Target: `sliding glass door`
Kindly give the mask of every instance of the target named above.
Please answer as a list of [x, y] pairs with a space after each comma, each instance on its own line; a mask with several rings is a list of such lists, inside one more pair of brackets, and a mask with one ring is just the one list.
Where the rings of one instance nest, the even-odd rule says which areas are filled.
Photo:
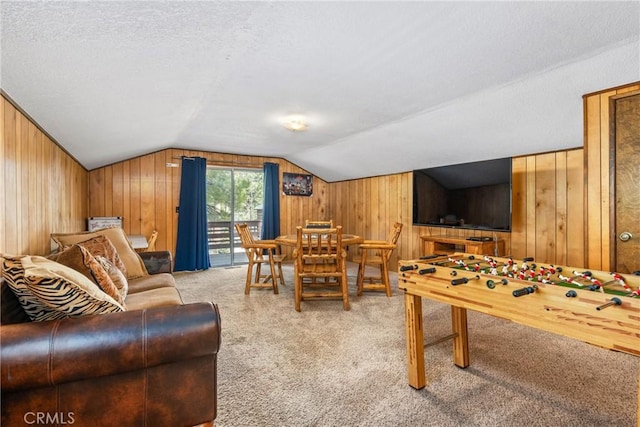
[[209, 167], [207, 171], [207, 199], [209, 251], [212, 267], [223, 266], [246, 263], [248, 261], [242, 248], [234, 226], [236, 222], [248, 224], [255, 237], [258, 238], [262, 224], [263, 188], [263, 170], [230, 168]]

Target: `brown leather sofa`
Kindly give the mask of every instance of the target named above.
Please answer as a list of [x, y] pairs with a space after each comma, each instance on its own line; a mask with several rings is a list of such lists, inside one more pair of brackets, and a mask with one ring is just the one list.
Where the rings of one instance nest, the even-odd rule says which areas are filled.
[[150, 276], [129, 280], [129, 293], [126, 299], [127, 311], [123, 312], [32, 323], [7, 284], [1, 283], [0, 361], [1, 367], [1, 425], [11, 426], [34, 425], [115, 426], [188, 426], [203, 424], [213, 425], [217, 410], [217, 355], [220, 345], [220, 316], [216, 305], [209, 302], [183, 304], [170, 271], [170, 254], [165, 252], [141, 253]]

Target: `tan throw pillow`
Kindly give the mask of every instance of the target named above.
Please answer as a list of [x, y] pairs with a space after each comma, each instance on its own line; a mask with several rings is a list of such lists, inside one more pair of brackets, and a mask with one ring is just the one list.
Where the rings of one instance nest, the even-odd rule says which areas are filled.
[[114, 246], [118, 254], [124, 263], [126, 270], [125, 274], [128, 279], [135, 278], [148, 275], [144, 262], [131, 245], [122, 228], [107, 228], [90, 232], [85, 232], [64, 234], [56, 233], [51, 234], [52, 239], [56, 242], [61, 249], [67, 246], [79, 243], [97, 236], [106, 236]]
[[104, 292], [94, 283], [82, 274], [68, 267], [43, 257], [37, 256], [26, 256], [21, 260], [24, 271], [25, 282], [30, 292], [44, 305], [52, 311], [32, 320], [49, 320], [62, 317], [74, 317], [125, 311], [124, 307]]
[[21, 260], [26, 256], [18, 256], [2, 255], [2, 277], [16, 296], [22, 308], [32, 321], [42, 318], [46, 318], [50, 320], [67, 317], [63, 313], [56, 312], [44, 304], [30, 292], [25, 279], [23, 266]]
[[118, 290], [123, 300], [126, 298], [128, 291], [128, 280], [119, 268], [118, 268], [106, 258], [102, 256], [97, 256], [96, 259], [98, 260], [109, 276]]
[[124, 300], [116, 286], [103, 266], [87, 249], [80, 245], [74, 245], [47, 257], [52, 260], [78, 271], [98, 285], [100, 289], [116, 300], [119, 304], [124, 305]]

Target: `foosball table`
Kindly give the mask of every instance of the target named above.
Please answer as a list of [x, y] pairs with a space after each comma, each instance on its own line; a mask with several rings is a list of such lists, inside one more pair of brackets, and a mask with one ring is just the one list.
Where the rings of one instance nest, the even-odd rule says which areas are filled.
[[[430, 255], [417, 260], [399, 260], [398, 287], [405, 292], [405, 308], [408, 384], [417, 389], [425, 388], [424, 338], [422, 308], [422, 297], [449, 304], [451, 308], [452, 334], [439, 340], [453, 339], [453, 363], [462, 368], [469, 366], [467, 319], [467, 309], [510, 320], [518, 323], [583, 341], [600, 347], [631, 354], [640, 358], [640, 276], [581, 269], [571, 267], [536, 263], [531, 258], [519, 259], [457, 253], [449, 255]], [[637, 423], [640, 427], [640, 393], [639, 389]]]

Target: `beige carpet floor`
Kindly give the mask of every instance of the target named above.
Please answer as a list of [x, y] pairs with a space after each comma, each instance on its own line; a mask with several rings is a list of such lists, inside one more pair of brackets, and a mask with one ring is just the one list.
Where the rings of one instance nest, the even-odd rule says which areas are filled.
[[[271, 426], [636, 426], [638, 378], [638, 359], [630, 355], [604, 350], [587, 344], [478, 313], [469, 312], [471, 367], [462, 370], [453, 365], [451, 341], [426, 348], [427, 387], [418, 391], [408, 386], [406, 374], [403, 299], [397, 288], [394, 274], [394, 296], [390, 298], [381, 293], [367, 293], [361, 297], [355, 296], [355, 268], [350, 266], [351, 311], [344, 312], [340, 301], [302, 302], [302, 313], [294, 311], [292, 269], [289, 264], [285, 269], [287, 285], [281, 286], [279, 296], [267, 290], [253, 290], [249, 296], [243, 295], [246, 267], [211, 269], [203, 272], [175, 274], [185, 302], [209, 300], [219, 304], [222, 321], [222, 344], [218, 359], [218, 427]], [[426, 343], [451, 332], [449, 306], [424, 299], [423, 304]]]

